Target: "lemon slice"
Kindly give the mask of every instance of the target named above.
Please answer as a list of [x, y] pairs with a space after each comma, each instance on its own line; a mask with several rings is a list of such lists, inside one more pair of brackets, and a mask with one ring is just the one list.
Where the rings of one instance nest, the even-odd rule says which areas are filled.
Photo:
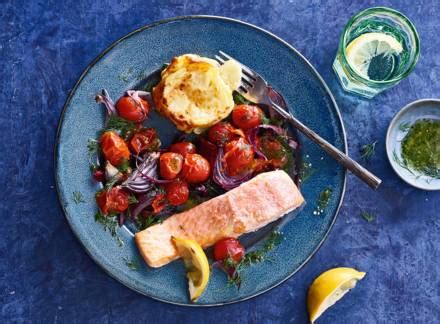
[[[387, 34], [381, 33], [373, 32], [363, 34], [351, 41], [346, 50], [346, 54], [347, 60], [350, 65], [358, 74], [367, 79], [382, 80], [386, 80], [390, 75], [394, 69], [394, 65], [396, 64], [394, 56], [400, 54], [403, 50], [402, 44], [395, 38]], [[378, 76], [374, 78], [370, 78], [369, 73], [370, 66], [373, 60], [378, 60], [377, 67], [375, 69]]]
[[356, 269], [340, 267], [331, 269], [323, 273], [315, 279], [309, 288], [307, 300], [307, 307], [309, 312], [310, 322], [313, 323], [326, 310], [333, 305], [339, 300], [351, 289], [355, 287], [356, 283], [364, 277], [366, 273], [357, 271]]
[[195, 240], [173, 237], [172, 239], [180, 255], [183, 259], [187, 270], [187, 275], [189, 287], [189, 292], [191, 301], [194, 302], [200, 297], [208, 284], [210, 273], [210, 267], [205, 253], [200, 245]]

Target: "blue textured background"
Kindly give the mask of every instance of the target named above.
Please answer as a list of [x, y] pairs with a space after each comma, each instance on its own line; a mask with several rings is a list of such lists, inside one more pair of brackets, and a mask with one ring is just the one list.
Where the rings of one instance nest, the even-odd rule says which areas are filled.
[[[440, 28], [439, 21], [440, 5], [437, 0], [417, 1], [275, 1], [216, 1], [215, 6], [208, 0], [188, 2], [170, 1], [1, 1], [0, 6], [0, 134], [0, 178], [4, 181], [2, 187], [0, 242], [0, 318], [2, 322], [82, 323], [89, 322], [247, 322], [251, 323], [272, 322], [307, 323], [305, 300], [307, 287], [320, 272], [335, 266], [352, 266], [367, 272], [366, 278], [346, 297], [323, 316], [319, 323], [431, 323], [440, 322], [440, 192], [426, 192], [409, 187], [394, 174], [386, 159], [384, 145], [386, 128], [393, 115], [405, 104], [419, 98], [440, 96]], [[53, 177], [53, 147], [58, 119], [67, 94], [87, 64], [114, 40], [138, 27], [163, 18], [187, 14], [213, 14], [238, 18], [265, 28], [290, 42], [312, 62], [331, 88], [341, 109], [347, 132], [350, 154], [359, 159], [359, 146], [378, 139], [377, 153], [368, 166], [385, 181], [378, 192], [373, 192], [353, 177], [349, 176], [346, 196], [337, 222], [323, 247], [300, 272], [281, 286], [255, 299], [230, 306], [207, 309], [190, 309], [156, 302], [129, 290], [108, 276], [87, 256], [70, 230], [58, 204]], [[342, 92], [331, 69], [341, 31], [351, 15], [364, 8], [375, 5], [386, 5], [397, 9], [408, 15], [417, 27], [421, 39], [422, 55], [414, 72], [398, 86], [370, 101], [362, 100]], [[373, 212], [377, 217], [370, 224], [360, 217], [361, 210]]]

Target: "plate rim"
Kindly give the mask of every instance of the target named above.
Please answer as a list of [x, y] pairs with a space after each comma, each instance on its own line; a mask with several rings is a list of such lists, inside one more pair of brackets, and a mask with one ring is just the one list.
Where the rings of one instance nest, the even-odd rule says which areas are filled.
[[433, 187], [428, 184], [422, 185], [415, 181], [403, 175], [400, 171], [393, 159], [391, 149], [391, 142], [396, 141], [391, 138], [391, 132], [396, 126], [397, 121], [410, 109], [417, 105], [430, 102], [434, 102], [436, 104], [440, 107], [440, 99], [431, 97], [432, 98], [423, 98], [415, 100], [410, 102], [404, 106], [395, 114], [391, 120], [387, 129], [385, 140], [386, 152], [389, 163], [397, 176], [406, 183], [413, 187], [417, 189], [428, 191], [440, 191], [440, 188]]
[[178, 302], [172, 301], [157, 297], [142, 291], [132, 284], [123, 281], [110, 273], [98, 259], [92, 254], [87, 249], [69, 220], [66, 209], [62, 200], [58, 167], [58, 160], [60, 145], [60, 135], [63, 124], [66, 111], [79, 85], [90, 70], [100, 59], [121, 42], [142, 31], [153, 28], [157, 26], [178, 21], [204, 19], [208, 19], [230, 22], [244, 25], [269, 36], [286, 46], [291, 50], [295, 52], [315, 76], [321, 84], [328, 95], [335, 109], [336, 116], [341, 128], [343, 143], [343, 150], [346, 155], [348, 151], [347, 137], [341, 113], [332, 92], [322, 77], [312, 64], [294, 47], [286, 41], [269, 31], [250, 23], [237, 19], [223, 16], [211, 15], [183, 15], [162, 19], [139, 27], [117, 39], [97, 55], [86, 67], [80, 75], [72, 89], [69, 91], [61, 112], [58, 122], [54, 146], [54, 175], [58, 201], [60, 205], [65, 218], [71, 230], [86, 253], [106, 274], [124, 286], [138, 293], [151, 299], [173, 305], [198, 308], [199, 307], [205, 308], [228, 305], [246, 301], [261, 295], [279, 286], [295, 275], [298, 272], [309, 262], [322, 246], [326, 240], [337, 219], [345, 195], [347, 179], [347, 169], [343, 170], [343, 178], [341, 192], [341, 196], [332, 220], [322, 238], [310, 255], [293, 271], [287, 276], [278, 282], [267, 288], [259, 291], [251, 295], [235, 300], [209, 304], [195, 304]]

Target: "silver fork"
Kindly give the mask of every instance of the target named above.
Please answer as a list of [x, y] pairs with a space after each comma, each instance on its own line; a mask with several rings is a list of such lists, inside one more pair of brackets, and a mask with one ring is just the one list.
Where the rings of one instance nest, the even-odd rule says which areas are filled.
[[243, 72], [240, 86], [238, 92], [248, 100], [258, 104], [270, 106], [284, 118], [290, 122], [293, 126], [323, 149], [339, 163], [371, 187], [377, 189], [381, 183], [381, 179], [376, 176], [331, 144], [305, 125], [291, 114], [273, 101], [269, 95], [269, 90], [267, 82], [257, 73], [248, 67], [224, 52], [219, 51], [219, 55], [215, 55], [216, 60], [221, 64], [228, 60], [233, 60], [240, 64]]

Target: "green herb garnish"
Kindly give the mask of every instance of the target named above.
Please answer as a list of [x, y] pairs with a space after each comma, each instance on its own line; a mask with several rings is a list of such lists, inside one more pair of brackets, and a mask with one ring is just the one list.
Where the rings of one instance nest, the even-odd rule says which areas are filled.
[[147, 228], [156, 224], [159, 224], [163, 222], [163, 219], [160, 217], [156, 215], [152, 214], [149, 214], [145, 215], [141, 215], [139, 216], [137, 222], [136, 220], [137, 225], [140, 230], [143, 230]]
[[123, 158], [122, 163], [120, 163], [117, 167], [117, 168], [120, 172], [124, 173], [131, 169], [130, 165], [129, 160], [124, 159]]
[[363, 159], [366, 161], [369, 161], [375, 154], [375, 152], [377, 141], [374, 141], [374, 142], [362, 146], [359, 151], [360, 151], [361, 157]]
[[111, 131], [111, 130], [116, 131], [124, 138], [127, 138], [129, 134], [130, 134], [135, 131], [136, 128], [135, 123], [126, 120], [120, 117], [116, 116], [111, 116], [108, 118], [107, 125], [103, 128], [102, 132]]
[[303, 160], [301, 164], [300, 171], [300, 182], [303, 183], [315, 173], [317, 171], [312, 167], [312, 163], [308, 161]]
[[135, 271], [139, 269], [139, 264], [137, 260], [131, 260], [125, 257], [123, 259], [125, 263], [129, 269]]
[[375, 216], [371, 213], [364, 211], [363, 212], [362, 210], [361, 215], [367, 222], [372, 222], [375, 218]]
[[332, 193], [333, 192], [331, 188], [326, 188], [319, 194], [319, 198], [317, 203], [317, 207], [313, 212], [314, 215], [319, 215], [323, 213], [325, 208], [326, 208], [330, 200]]
[[110, 190], [113, 188], [120, 179], [120, 177], [118, 173], [117, 175], [116, 175], [106, 182], [105, 186], [105, 190], [109, 191]]
[[[249, 252], [243, 257], [241, 261], [237, 263], [230, 257], [224, 260], [222, 265], [225, 270], [228, 274], [228, 285], [235, 285], [239, 289], [242, 282], [242, 276], [241, 271], [245, 268], [254, 264], [260, 263], [264, 261], [268, 261], [267, 254], [282, 242], [282, 234], [279, 230], [274, 230], [268, 237], [265, 241], [261, 249]], [[228, 269], [234, 269], [233, 273], [229, 275]]]
[[[88, 152], [88, 160], [90, 165], [90, 169], [92, 172], [98, 168], [99, 167], [97, 163], [98, 161], [97, 156], [99, 149], [99, 144], [97, 140], [95, 139], [89, 139], [88, 142], [87, 146]], [[92, 160], [94, 159], [95, 161]]]
[[129, 194], [128, 200], [129, 204], [135, 204], [139, 202], [137, 198], [132, 194], [130, 196]]
[[118, 223], [117, 216], [118, 215], [114, 214], [105, 215], [99, 210], [95, 215], [95, 221], [98, 222], [103, 225], [104, 231], [109, 231], [111, 235], [111, 236], [115, 238], [119, 246], [123, 246], [125, 244], [124, 243], [117, 233]]
[[86, 202], [83, 197], [82, 193], [79, 191], [74, 191], [73, 194], [73, 200], [75, 204], [85, 203]]
[[252, 104], [252, 102], [248, 100], [242, 95], [238, 92], [236, 91], [233, 92], [233, 97], [234, 103], [238, 105], [241, 104]]

